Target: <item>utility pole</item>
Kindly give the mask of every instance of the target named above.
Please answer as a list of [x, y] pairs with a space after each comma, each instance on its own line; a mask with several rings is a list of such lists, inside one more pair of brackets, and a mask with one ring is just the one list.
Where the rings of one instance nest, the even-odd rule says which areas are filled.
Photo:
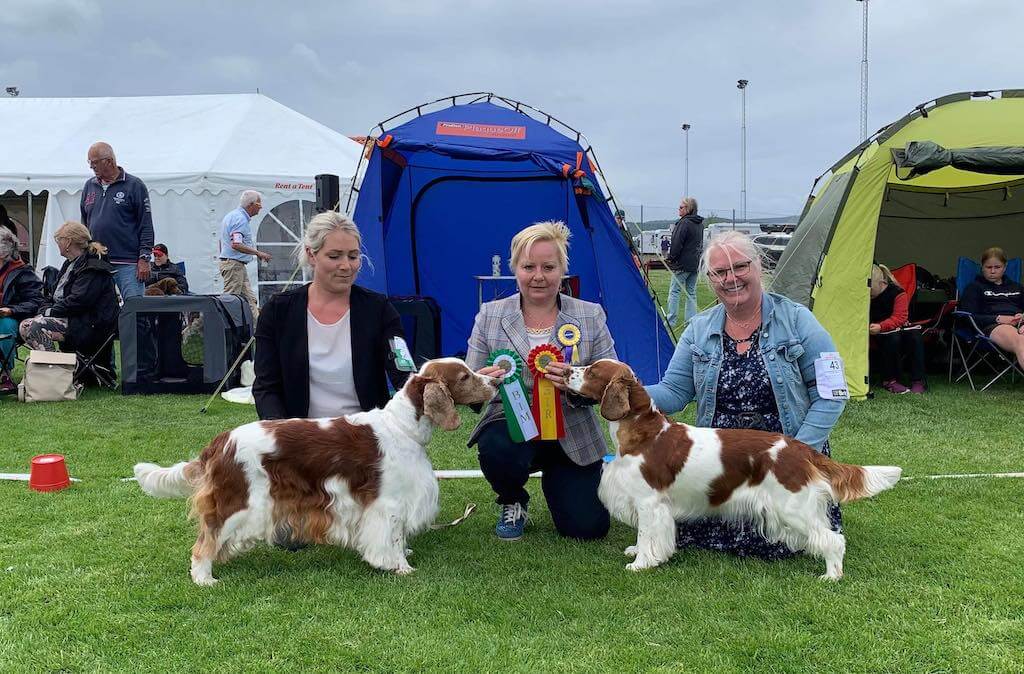
[[867, 139], [868, 135], [868, 115], [867, 111], [868, 91], [868, 8], [869, 0], [856, 0], [863, 3], [862, 49], [861, 74], [860, 109], [860, 135], [862, 140]]
[[737, 83], [737, 87], [741, 92], [741, 205], [741, 216], [744, 222], [747, 218], [746, 172], [746, 134], [745, 111], [745, 91], [750, 81], [741, 78]]
[[691, 124], [685, 122], [681, 127], [684, 133], [685, 140], [684, 163], [684, 196], [690, 196], [688, 188], [688, 134]]

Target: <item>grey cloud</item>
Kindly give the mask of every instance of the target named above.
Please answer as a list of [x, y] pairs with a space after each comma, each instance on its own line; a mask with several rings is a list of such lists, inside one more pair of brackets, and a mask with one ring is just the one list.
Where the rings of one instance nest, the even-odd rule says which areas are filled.
[[[861, 4], [850, 0], [728, 0], [645, 0], [572, 3], [439, 0], [435, 2], [291, 3], [251, 0], [242, 12], [230, 4], [183, 0], [173, 3], [137, 3], [130, 12], [106, 10], [87, 0], [34, 0], [20, 30], [10, 30], [15, 10], [0, 11], [10, 61], [0, 57], [0, 73], [16, 73], [26, 94], [56, 96], [261, 91], [343, 133], [362, 134], [379, 121], [416, 104], [464, 91], [492, 90], [554, 114], [588, 136], [620, 201], [672, 216], [683, 182], [683, 121], [691, 123], [689, 188], [708, 209], [727, 210], [739, 203], [739, 99], [735, 79], [748, 78], [748, 201], [750, 213], [787, 214], [798, 213], [813, 179], [858, 142]], [[871, 3], [869, 125], [872, 130], [903, 115], [916, 103], [957, 90], [1019, 85], [1019, 27], [1024, 21], [1024, 4], [1016, 0], [985, 0], [985, 10], [959, 0], [905, 0]], [[134, 56], [110, 72], [96, 29], [102, 23], [102, 41], [122, 45]], [[60, 38], [41, 41], [34, 37], [41, 26]], [[969, 50], [948, 48], [952, 36]]]

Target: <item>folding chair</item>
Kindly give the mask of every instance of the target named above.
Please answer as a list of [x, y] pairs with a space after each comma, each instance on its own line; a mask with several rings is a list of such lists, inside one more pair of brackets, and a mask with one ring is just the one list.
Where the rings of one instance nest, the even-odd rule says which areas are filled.
[[[19, 344], [19, 335], [16, 333], [0, 333], [0, 375], [7, 375], [13, 382], [13, 368], [8, 366], [8, 353], [3, 351], [3, 344], [10, 339], [10, 346], [16, 360]], [[0, 390], [0, 394], [17, 392], [15, 388], [13, 391], [6, 391]]]
[[117, 331], [115, 330], [94, 349], [90, 347], [94, 345], [73, 345], [77, 358], [76, 366], [73, 378], [74, 384], [85, 386], [94, 382], [99, 386], [113, 390], [117, 390], [117, 375], [113, 368], [113, 343], [117, 336]]
[[[955, 381], [952, 377], [957, 356], [963, 369], [955, 380], [957, 382], [967, 378], [973, 390], [984, 391], [1008, 372], [1012, 380], [1018, 375], [1024, 376], [1024, 372], [1018, 365], [1014, 356], [1004, 351], [981, 331], [972, 313], [957, 310], [952, 313], [954, 320], [950, 350], [949, 381]], [[982, 272], [979, 263], [969, 258], [959, 257], [957, 268], [957, 301], [959, 301], [965, 289]], [[1021, 258], [1014, 258], [1008, 262], [1005, 273], [1005, 277], [1019, 283], [1021, 276], [1022, 262]], [[979, 389], [976, 384], [974, 376], [981, 367], [986, 368], [991, 375], [991, 379]]]
[[[922, 336], [926, 337], [939, 331], [943, 319], [955, 309], [956, 302], [954, 298], [943, 303], [935, 315], [924, 319], [910, 320], [907, 325], [922, 327]], [[913, 305], [917, 288], [917, 272], [918, 266], [914, 263], [908, 263], [891, 270], [892, 275], [907, 294], [909, 303]]]

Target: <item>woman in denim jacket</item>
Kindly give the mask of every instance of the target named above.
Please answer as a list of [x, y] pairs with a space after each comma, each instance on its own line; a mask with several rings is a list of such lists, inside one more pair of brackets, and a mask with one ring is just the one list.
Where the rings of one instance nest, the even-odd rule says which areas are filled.
[[[835, 349], [833, 340], [808, 309], [782, 296], [763, 292], [759, 251], [749, 238], [740, 232], [727, 231], [710, 239], [700, 263], [720, 303], [694, 316], [685, 329], [662, 381], [646, 390], [663, 413], [675, 413], [697, 400], [697, 426], [724, 428], [750, 428], [787, 434], [829, 456], [828, 436], [846, 404], [843, 400], [821, 398], [817, 391], [815, 361]], [[782, 543], [768, 542], [749, 526], [719, 519], [706, 519], [678, 523], [677, 545], [727, 551], [742, 556], [778, 559], [796, 554]], [[839, 530], [840, 520], [838, 507], [832, 509], [833, 528]]]

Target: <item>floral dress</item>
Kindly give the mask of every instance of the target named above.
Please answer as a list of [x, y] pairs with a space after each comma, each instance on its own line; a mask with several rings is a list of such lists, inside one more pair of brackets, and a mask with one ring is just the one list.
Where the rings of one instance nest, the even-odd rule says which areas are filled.
[[[723, 361], [718, 383], [713, 427], [753, 429], [782, 433], [783, 429], [774, 395], [764, 363], [758, 352], [759, 328], [752, 333], [749, 349], [741, 355], [737, 350], [738, 342], [723, 332]], [[740, 556], [753, 556], [769, 561], [791, 557], [797, 553], [784, 544], [770, 542], [758, 533], [752, 525], [715, 518], [703, 518], [677, 523], [677, 548], [692, 547], [728, 552]], [[831, 505], [829, 515], [833, 530], [841, 532], [841, 520], [838, 505]], [[821, 452], [827, 456], [831, 455], [826, 441]]]

